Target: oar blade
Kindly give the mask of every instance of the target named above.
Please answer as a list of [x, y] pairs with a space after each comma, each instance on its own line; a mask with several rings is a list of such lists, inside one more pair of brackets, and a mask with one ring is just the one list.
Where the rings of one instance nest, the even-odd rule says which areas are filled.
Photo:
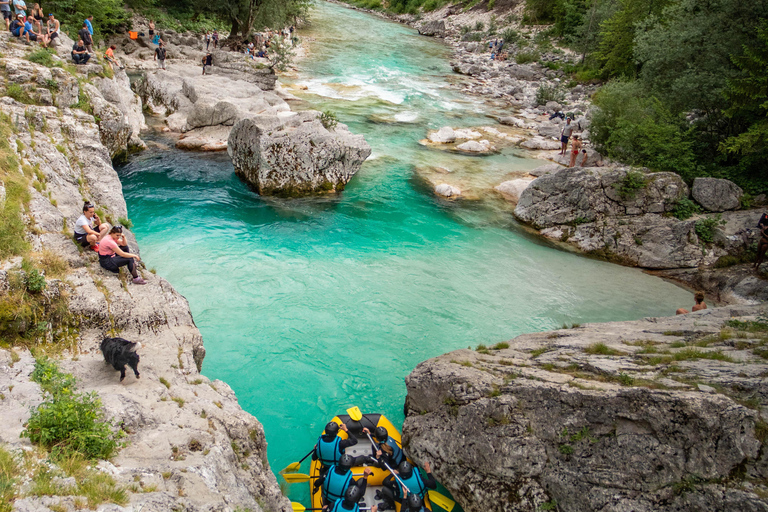
[[299, 503], [295, 502], [291, 502], [293, 512], [303, 512], [307, 509], [304, 506]]
[[455, 505], [455, 502], [449, 498], [435, 491], [430, 490], [428, 494], [430, 501], [448, 512], [451, 512]]
[[296, 483], [306, 482], [310, 480], [310, 476], [306, 474], [295, 473], [282, 474], [283, 477], [289, 484]]
[[292, 473], [298, 471], [300, 468], [301, 463], [299, 462], [294, 462], [285, 467], [280, 473]]
[[358, 406], [354, 406], [346, 410], [347, 413], [353, 421], [360, 421], [362, 418], [362, 413]]

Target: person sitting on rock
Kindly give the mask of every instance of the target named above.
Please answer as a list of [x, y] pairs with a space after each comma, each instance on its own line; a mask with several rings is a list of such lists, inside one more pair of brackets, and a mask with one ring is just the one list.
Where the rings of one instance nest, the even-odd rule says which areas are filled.
[[83, 213], [76, 221], [74, 232], [74, 238], [76, 242], [83, 247], [90, 246], [92, 250], [96, 251], [101, 240], [108, 234], [111, 226], [107, 223], [102, 223], [99, 217], [95, 212], [95, 208], [93, 204], [89, 202], [85, 202], [82, 209]]
[[87, 49], [82, 39], [81, 39], [76, 43], [74, 45], [71, 53], [74, 63], [77, 65], [83, 64], [87, 64], [87, 63], [91, 56], [87, 51]]
[[143, 278], [139, 276], [135, 263], [141, 261], [138, 255], [129, 253], [127, 242], [123, 234], [123, 227], [118, 225], [111, 228], [108, 236], [103, 238], [98, 247], [99, 261], [102, 268], [114, 273], [119, 273], [119, 268], [126, 265], [133, 278], [132, 283], [139, 285], [143, 285], [147, 283]]
[[385, 467], [381, 462], [385, 462], [389, 467], [394, 468], [399, 466], [406, 458], [405, 454], [400, 445], [395, 439], [388, 435], [388, 432], [384, 426], [378, 426], [374, 432], [374, 437], [378, 444], [378, 449], [375, 454], [376, 458], [379, 462], [380, 467]]
[[113, 64], [121, 69], [125, 69], [116, 58], [114, 55], [114, 51], [117, 47], [115, 45], [111, 45], [106, 51], [104, 55], [105, 60], [106, 60], [110, 67], [110, 69], [113, 69]]
[[[388, 475], [383, 482], [383, 488], [375, 494], [376, 499], [380, 499], [384, 501], [378, 510], [395, 510], [395, 502], [402, 503], [405, 492], [416, 493], [423, 501], [428, 489], [436, 489], [437, 483], [432, 474], [430, 463], [426, 462], [424, 465], [427, 476], [426, 482], [422, 477], [418, 468], [414, 468], [408, 461], [403, 461], [394, 471], [403, 483], [398, 482], [393, 474]], [[406, 490], [403, 490], [403, 485]]]
[[[692, 307], [692, 311], [695, 312], [701, 310], [707, 309], [707, 305], [704, 301], [705, 295], [702, 291], [697, 291], [694, 296], [695, 301], [695, 305]], [[683, 308], [676, 309], [676, 315], [689, 313], [689, 311]]]
[[355, 446], [358, 442], [357, 437], [348, 435], [348, 439], [341, 439], [338, 435], [339, 428], [348, 434], [348, 427], [343, 423], [340, 425], [332, 421], [325, 426], [325, 433], [320, 436], [315, 446], [315, 450], [312, 456], [312, 460], [319, 460], [325, 469], [326, 468], [338, 464], [347, 447]]
[[362, 479], [358, 480], [354, 479], [351, 469], [354, 464], [354, 459], [352, 456], [345, 454], [341, 458], [338, 464], [329, 468], [328, 472], [324, 475], [322, 475], [314, 482], [313, 495], [322, 486], [322, 491], [323, 503], [327, 505], [334, 504], [336, 500], [343, 498], [348, 488], [354, 485], [365, 485], [369, 476], [373, 471], [369, 468], [365, 468]]
[[12, 35], [20, 38], [25, 38], [28, 43], [31, 41], [30, 36], [30, 31], [26, 29], [25, 23], [23, 20], [23, 16], [19, 14], [14, 21], [11, 22], [10, 26], [10, 30]]
[[[332, 505], [325, 505], [322, 510], [329, 512], [360, 512], [359, 501], [363, 499], [366, 487], [365, 483], [361, 486], [356, 485], [348, 487], [343, 499], [339, 499]], [[380, 508], [376, 505], [370, 508], [370, 512], [377, 512]]]

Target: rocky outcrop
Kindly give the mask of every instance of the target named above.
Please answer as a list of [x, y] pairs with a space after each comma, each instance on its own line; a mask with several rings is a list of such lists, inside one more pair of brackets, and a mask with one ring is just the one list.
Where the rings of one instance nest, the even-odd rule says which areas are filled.
[[351, 134], [345, 125], [338, 124], [330, 130], [325, 128], [319, 118], [320, 112], [306, 111], [283, 120], [277, 117], [262, 116], [241, 120], [233, 128], [228, 139], [228, 152], [233, 162], [237, 174], [260, 194], [293, 197], [333, 191], [341, 191], [371, 153], [370, 147], [361, 136]]
[[[100, 461], [98, 469], [113, 476], [119, 486], [127, 490], [129, 505], [122, 507], [108, 503], [99, 508], [116, 512], [138, 510], [145, 512], [263, 510], [288, 512], [291, 504], [282, 494], [267, 463], [266, 442], [260, 422], [241, 409], [232, 390], [222, 381], [212, 381], [200, 374], [205, 353], [201, 336], [194, 324], [187, 302], [167, 281], [142, 268], [146, 286], [127, 285], [124, 279], [102, 270], [93, 251], [80, 252], [70, 236], [84, 199], [93, 201], [102, 212], [102, 219], [115, 223], [128, 216], [121, 186], [95, 117], [77, 108], [25, 105], [7, 97], [0, 97], [0, 108], [15, 124], [7, 144], [22, 168], [2, 171], [27, 176], [30, 199], [22, 211], [33, 261], [43, 255], [51, 261], [61, 260], [67, 276], [61, 281], [47, 276], [46, 297], [64, 297], [67, 305], [64, 322], [35, 324], [35, 329], [43, 328], [52, 353], [64, 352], [59, 361], [63, 370], [77, 376], [79, 389], [98, 393], [107, 416], [125, 432], [125, 445], [111, 461]], [[33, 407], [41, 401], [40, 387], [29, 379], [35, 361], [28, 350], [18, 347], [13, 352], [0, 348], [0, 445], [16, 453], [25, 450], [28, 463], [37, 456], [27, 439], [18, 437]], [[104, 363], [99, 347], [102, 337], [115, 334], [142, 343], [139, 380], [129, 375], [121, 385], [118, 373]], [[71, 496], [38, 496], [29, 492], [29, 483], [12, 506], [20, 511], [73, 510], [83, 507]], [[21, 258], [0, 263], [0, 295], [9, 289], [11, 272], [20, 272]], [[0, 49], [9, 61], [32, 48], [7, 42], [6, 36], [0, 36]], [[95, 113], [106, 107], [100, 103], [100, 89], [85, 84]], [[134, 237], [128, 232], [130, 252], [139, 253]], [[42, 456], [40, 463], [56, 471], [54, 463]], [[101, 118], [101, 125], [121, 120], [116, 113], [114, 118]], [[130, 123], [122, 123], [121, 130], [131, 132]], [[29, 480], [27, 474], [18, 484]], [[101, 98], [109, 106], [114, 102]]]
[[96, 78], [92, 81], [102, 98], [121, 112], [124, 117], [123, 121], [130, 127], [131, 131], [127, 146], [131, 148], [144, 148], [144, 144], [139, 137], [141, 132], [147, 129], [140, 97], [132, 91], [129, 79], [125, 71], [115, 68], [113, 79], [101, 78]]
[[521, 195], [515, 210], [516, 217], [538, 229], [545, 237], [574, 245], [580, 250], [621, 263], [652, 269], [690, 268], [714, 264], [721, 258], [728, 255], [742, 257], [756, 241], [758, 234], [754, 226], [757, 216], [752, 212], [726, 212], [720, 216], [702, 215], [681, 221], [671, 214], [680, 200], [688, 198], [688, 188], [679, 176], [673, 173], [642, 173], [636, 170], [597, 168], [547, 168], [532, 171], [542, 176], [532, 182]]
[[715, 309], [674, 317], [580, 326], [548, 333], [527, 334], [489, 349], [459, 350], [420, 364], [407, 378], [406, 418], [403, 429], [405, 446], [418, 464], [429, 461], [436, 476], [467, 512], [559, 510], [602, 511], [720, 511], [767, 510], [765, 479], [768, 474], [765, 425], [760, 416], [768, 398], [768, 389], [762, 376], [767, 369], [753, 321], [761, 311], [760, 307]]
[[715, 212], [720, 212], [728, 210], [737, 210], [740, 206], [740, 201], [743, 194], [743, 190], [731, 181], [725, 179], [709, 178], [695, 178], [692, 187], [692, 197], [702, 206], [707, 210]]
[[423, 24], [418, 28], [419, 34], [429, 36], [444, 37], [446, 28], [444, 20], [432, 20], [434, 21], [429, 21]]

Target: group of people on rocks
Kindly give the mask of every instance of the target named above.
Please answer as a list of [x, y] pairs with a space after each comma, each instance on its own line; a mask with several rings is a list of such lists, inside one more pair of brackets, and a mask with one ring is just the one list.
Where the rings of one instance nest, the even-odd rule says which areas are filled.
[[358, 502], [363, 498], [372, 469], [365, 467], [361, 478], [355, 479], [350, 469], [355, 466], [372, 466], [385, 469], [391, 469], [391, 473], [384, 479], [382, 489], [376, 492], [375, 499], [381, 501], [381, 505], [373, 505], [371, 512], [394, 510], [396, 502], [401, 504], [401, 512], [425, 512], [424, 499], [429, 489], [436, 489], [437, 484], [432, 474], [429, 462], [425, 462], [426, 478], [408, 461], [405, 453], [399, 443], [391, 437], [385, 427], [380, 426], [375, 428], [372, 434], [368, 428], [362, 428], [362, 433], [376, 440], [371, 449], [371, 454], [353, 457], [345, 453], [346, 449], [357, 444], [359, 440], [353, 435], [348, 435], [346, 440], [338, 436], [339, 429], [350, 432], [346, 424], [332, 421], [326, 425], [324, 434], [319, 437], [311, 458], [320, 462], [322, 466], [319, 477], [314, 483], [313, 494], [322, 489], [323, 509], [328, 512], [356, 512], [360, 510]]
[[131, 274], [133, 283], [139, 285], [147, 283], [138, 273], [137, 264], [141, 258], [135, 254], [131, 254], [121, 225], [112, 226], [106, 222], [102, 222], [95, 210], [95, 206], [89, 202], [84, 202], [82, 215], [76, 220], [74, 232], [74, 241], [82, 247], [87, 247], [98, 253], [100, 266], [113, 273], [118, 273], [120, 267], [126, 266]]
[[507, 60], [508, 56], [507, 52], [502, 52], [504, 44], [504, 39], [497, 39], [493, 41], [489, 41], [489, 49], [491, 53], [490, 60], [503, 61]]
[[40, 43], [47, 48], [59, 35], [60, 23], [51, 12], [46, 19], [40, 4], [36, 3], [28, 10], [24, 0], [0, 0], [0, 9], [7, 28], [13, 36], [18, 37], [29, 44], [36, 42]]

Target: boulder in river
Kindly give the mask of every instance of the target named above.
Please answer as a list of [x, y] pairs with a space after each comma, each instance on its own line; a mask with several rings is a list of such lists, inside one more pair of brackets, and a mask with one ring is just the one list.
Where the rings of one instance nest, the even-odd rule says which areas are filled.
[[437, 195], [448, 198], [455, 198], [461, 195], [461, 190], [458, 188], [444, 183], [436, 186], [434, 190]]
[[284, 197], [297, 197], [333, 191], [341, 191], [371, 153], [371, 149], [362, 135], [354, 135], [341, 123], [328, 131], [319, 119], [320, 113], [315, 111], [305, 111], [284, 120], [274, 116], [262, 116], [240, 120], [231, 130], [228, 141], [228, 151], [238, 175], [261, 195], [272, 195]]
[[444, 37], [446, 28], [445, 25], [445, 21], [441, 19], [425, 22], [418, 30], [421, 35], [429, 36]]

